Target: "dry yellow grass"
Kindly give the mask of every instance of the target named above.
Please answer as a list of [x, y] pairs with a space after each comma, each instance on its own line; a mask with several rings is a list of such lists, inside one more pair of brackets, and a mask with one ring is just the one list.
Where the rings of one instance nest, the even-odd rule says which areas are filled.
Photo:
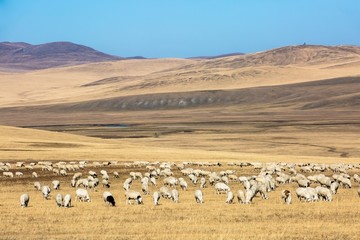
[[[153, 206], [151, 196], [144, 196], [144, 205], [125, 205], [124, 191], [121, 186], [130, 171], [139, 170], [144, 172], [144, 168], [127, 168], [121, 165], [97, 168], [89, 167], [82, 171], [85, 175], [90, 169], [97, 171], [105, 168], [110, 174], [114, 171], [120, 171], [120, 179], [111, 178], [112, 185], [109, 189], [113, 194], [117, 203], [116, 208], [111, 208], [105, 205], [101, 196], [103, 191], [108, 190], [99, 186], [97, 192], [90, 191], [92, 201], [88, 203], [74, 202], [75, 189], [70, 187], [69, 182], [72, 176], [60, 177], [34, 169], [41, 175], [37, 180], [30, 177], [31, 171], [23, 170], [24, 178], [5, 179], [1, 177], [1, 191], [0, 200], [2, 239], [153, 239], [182, 239], [186, 238], [199, 239], [357, 239], [360, 233], [360, 224], [357, 220], [360, 209], [358, 196], [356, 190], [357, 184], [351, 189], [340, 189], [333, 202], [325, 202], [305, 203], [297, 201], [294, 191], [297, 186], [293, 184], [277, 188], [275, 192], [270, 192], [270, 200], [263, 200], [256, 196], [253, 205], [225, 204], [226, 195], [216, 195], [213, 187], [209, 186], [203, 190], [205, 203], [201, 205], [195, 203], [193, 193], [199, 186], [189, 185], [188, 191], [180, 191], [180, 201], [177, 205], [169, 200], [161, 199], [158, 207]], [[60, 190], [52, 190], [52, 200], [44, 200], [40, 192], [34, 190], [32, 185], [35, 180], [50, 185], [53, 179], [59, 179], [61, 183]], [[226, 169], [235, 169], [238, 176], [247, 176], [257, 174], [251, 167], [230, 167], [226, 165], [222, 167], [199, 167], [199, 168], [217, 172]], [[69, 209], [58, 208], [55, 203], [54, 198], [57, 193], [70, 193], [73, 198], [73, 207]], [[293, 192], [294, 197], [293, 204], [288, 206], [281, 203], [280, 196], [281, 190], [286, 188]], [[28, 192], [30, 196], [29, 208], [20, 208], [19, 203], [19, 196], [24, 192]], [[238, 183], [230, 183], [230, 187], [235, 192], [243, 187]], [[150, 187], [151, 193], [159, 189], [162, 184], [162, 180], [158, 178], [158, 187]], [[131, 188], [140, 191], [140, 183], [137, 179]], [[180, 177], [179, 171], [174, 171], [176, 177]], [[332, 175], [327, 170], [326, 175]]]

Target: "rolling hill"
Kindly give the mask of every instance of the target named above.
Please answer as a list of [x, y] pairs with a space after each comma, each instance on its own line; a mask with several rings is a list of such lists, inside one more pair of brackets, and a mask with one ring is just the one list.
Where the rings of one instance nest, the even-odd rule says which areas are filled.
[[[223, 117], [230, 113], [231, 117], [249, 115], [255, 119], [269, 113], [273, 117], [293, 114], [298, 117], [305, 113], [309, 118], [313, 112], [317, 118], [324, 112], [325, 117], [329, 117], [328, 111], [352, 113], [347, 117], [355, 119], [359, 114], [360, 48], [355, 46], [326, 46], [302, 45], [284, 47], [267, 51], [243, 55], [236, 55], [210, 59], [136, 59], [87, 64], [19, 73], [0, 73], [0, 83], [4, 89], [0, 97], [1, 115], [0, 124], [19, 125], [54, 124], [58, 121], [82, 123], [97, 122], [117, 122], [108, 115], [119, 116], [153, 116], [154, 112], [170, 113], [178, 116], [187, 111], [195, 119], [194, 112], [202, 112], [200, 119]], [[42, 46], [40, 50], [23, 43], [5, 45], [9, 50], [30, 48], [26, 51], [46, 55], [48, 46]], [[218, 115], [210, 114], [212, 108]], [[129, 122], [137, 118], [128, 117]], [[73, 45], [64, 44], [73, 49]], [[17, 118], [21, 115], [28, 118]], [[41, 120], [42, 115], [47, 117]]]
[[9, 70], [31, 70], [73, 65], [96, 62], [111, 61], [121, 60], [122, 58], [106, 54], [85, 46], [68, 42], [55, 42], [37, 45], [32, 45], [27, 43], [17, 42], [0, 42], [0, 69]]

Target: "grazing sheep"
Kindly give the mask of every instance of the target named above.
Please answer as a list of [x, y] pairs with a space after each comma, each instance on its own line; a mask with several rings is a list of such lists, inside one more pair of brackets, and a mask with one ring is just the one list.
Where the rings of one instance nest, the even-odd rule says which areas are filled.
[[161, 187], [159, 191], [160, 191], [161, 196], [166, 199], [171, 199], [172, 197], [171, 193], [169, 189], [167, 187], [163, 186], [164, 187]]
[[332, 194], [336, 194], [339, 187], [339, 183], [336, 181], [335, 181], [331, 183], [330, 188]]
[[41, 192], [42, 190], [42, 193], [45, 200], [46, 198], [46, 201], [49, 197], [51, 191], [49, 186], [43, 186]]
[[102, 186], [108, 188], [110, 188], [110, 183], [107, 179], [103, 179], [102, 182]]
[[285, 204], [290, 204], [292, 203], [292, 199], [291, 192], [288, 190], [283, 190], [281, 193], [281, 198]]
[[354, 182], [359, 183], [360, 183], [360, 178], [358, 174], [354, 174], [353, 176]]
[[71, 206], [71, 195], [70, 194], [66, 194], [64, 198], [64, 202], [63, 206], [66, 208], [72, 207]]
[[332, 195], [330, 189], [329, 189], [325, 187], [317, 186], [315, 189], [318, 195], [320, 200], [328, 201], [332, 201]]
[[11, 172], [3, 172], [3, 176], [11, 178], [15, 177], [13, 176], [15, 175]]
[[310, 193], [312, 200], [313, 201], [318, 201], [319, 199], [319, 197], [315, 188], [307, 187], [309, 188], [306, 188], [309, 193]]
[[132, 190], [130, 190], [125, 192], [126, 203], [127, 205], [132, 203], [134, 201], [138, 204], [143, 204], [142, 198], [140, 193]]
[[154, 177], [150, 177], [150, 181], [154, 187], [155, 185], [156, 187], [156, 178]]
[[23, 177], [23, 173], [18, 171], [16, 173], [15, 171], [15, 176], [18, 177]]
[[113, 172], [114, 177], [116, 178], [120, 178], [120, 174], [119, 173], [115, 171], [116, 172]]
[[72, 179], [77, 180], [81, 178], [82, 177], [82, 173], [80, 172], [78, 172], [73, 175]]
[[304, 188], [301, 187], [296, 189], [296, 194], [299, 200], [301, 201], [302, 199], [306, 201], [306, 202], [310, 202], [312, 199], [310, 193], [306, 190], [308, 189]]
[[59, 173], [61, 176], [67, 176], [67, 173], [65, 169], [61, 169]]
[[124, 182], [123, 187], [125, 191], [128, 191], [130, 188], [132, 182], [132, 178], [127, 178]]
[[155, 206], [158, 205], [159, 205], [160, 195], [156, 190], [153, 194], [153, 202]]
[[317, 180], [321, 185], [321, 186], [326, 187], [330, 187], [331, 185], [331, 179], [328, 177], [321, 175], [323, 176], [318, 177]]
[[230, 190], [229, 185], [228, 187], [225, 183], [221, 182], [219, 182], [215, 184], [215, 186], [216, 194], [220, 194], [229, 192]]
[[234, 199], [234, 196], [232, 192], [230, 191], [227, 192], [227, 196], [226, 203], [228, 204], [232, 204]]
[[38, 174], [36, 172], [32, 172], [32, 177], [34, 178], [38, 178]]
[[255, 197], [256, 193], [251, 187], [250, 189], [246, 190], [245, 193], [245, 204], [251, 204], [254, 197]]
[[56, 196], [55, 200], [58, 207], [64, 206], [63, 205], [63, 197], [59, 192]]
[[182, 190], [187, 190], [188, 185], [186, 181], [182, 178], [179, 178], [179, 183]]
[[200, 188], [205, 188], [206, 186], [205, 187], [206, 183], [206, 180], [203, 176], [200, 180]]
[[141, 185], [143, 193], [146, 195], [148, 195], [150, 193], [149, 190], [148, 183], [142, 183]]
[[109, 191], [105, 191], [103, 194], [103, 199], [105, 203], [109, 206], [115, 206], [115, 200], [113, 196]]
[[89, 175], [95, 178], [96, 176], [97, 178], [97, 173], [93, 171], [90, 170], [88, 173]]
[[176, 203], [180, 202], [179, 201], [179, 194], [178, 190], [174, 189], [173, 188], [171, 192], [172, 198], [172, 200]]
[[166, 177], [163, 181], [164, 185], [167, 185], [171, 187], [176, 187], [174, 186], [178, 185], [179, 181], [174, 177], [170, 176], [171, 177]]
[[243, 191], [242, 190], [238, 190], [237, 195], [238, 203], [241, 204], [245, 204], [245, 195]]
[[195, 185], [197, 183], [198, 179], [194, 174], [192, 174], [188, 175], [188, 176], [193, 184]]
[[141, 184], [147, 184], [148, 186], [149, 182], [149, 178], [147, 177], [143, 177], [141, 180]]
[[80, 200], [78, 201], [85, 202], [83, 201], [89, 202], [91, 201], [88, 191], [85, 189], [80, 188], [76, 190], [76, 194], [75, 201]]
[[34, 188], [39, 191], [41, 190], [41, 187], [40, 182], [36, 181], [35, 183], [34, 181]]
[[58, 180], [54, 180], [53, 182], [52, 180], [53, 187], [55, 190], [59, 190], [60, 188], [60, 182]]
[[71, 187], [75, 187], [76, 185], [76, 180], [75, 179], [71, 179]]
[[203, 194], [201, 190], [199, 189], [197, 190], [196, 190], [194, 194], [196, 202], [201, 204], [204, 203], [203, 198]]
[[28, 194], [26, 193], [25, 193], [21, 195], [20, 198], [20, 206], [23, 207], [23, 208], [28, 206], [29, 200], [30, 199]]
[[307, 179], [301, 179], [297, 180], [297, 182], [299, 186], [300, 187], [301, 187], [305, 188], [310, 186], [310, 181]]
[[350, 179], [346, 178], [342, 176], [341, 175], [338, 179], [338, 182], [339, 180], [341, 186], [344, 188], [351, 188], [352, 186]]

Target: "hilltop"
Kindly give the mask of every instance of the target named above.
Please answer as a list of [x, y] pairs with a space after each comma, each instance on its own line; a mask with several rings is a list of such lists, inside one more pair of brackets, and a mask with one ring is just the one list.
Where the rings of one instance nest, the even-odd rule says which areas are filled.
[[4, 69], [23, 70], [32, 70], [50, 68], [54, 67], [74, 65], [96, 62], [111, 61], [121, 60], [122, 58], [106, 54], [93, 49], [89, 47], [69, 42], [55, 42], [36, 45], [20, 42], [0, 42], [0, 68]]

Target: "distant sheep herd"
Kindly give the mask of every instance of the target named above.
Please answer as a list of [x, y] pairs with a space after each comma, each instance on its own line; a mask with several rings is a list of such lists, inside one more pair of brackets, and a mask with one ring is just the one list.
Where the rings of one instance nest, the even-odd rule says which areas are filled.
[[[205, 170], [207, 166], [213, 169], [224, 164], [219, 163], [199, 162], [184, 162], [180, 163], [162, 162], [147, 162], [140, 161], [125, 164], [123, 168], [140, 169], [139, 171], [129, 171], [124, 177], [123, 187], [126, 204], [144, 204], [142, 195], [150, 195], [149, 184], [158, 189], [152, 193], [153, 205], [158, 206], [161, 198], [170, 200], [176, 203], [180, 202], [180, 191], [187, 191], [189, 181], [195, 187], [194, 196], [195, 202], [201, 204], [205, 203], [203, 189], [209, 186], [214, 189], [214, 194], [225, 194], [224, 203], [233, 205], [235, 197], [239, 204], [253, 204], [253, 199], [257, 196], [264, 200], [269, 199], [269, 193], [273, 191], [278, 187], [293, 183], [298, 185], [294, 193], [287, 189], [281, 191], [279, 198], [284, 204], [291, 204], [295, 196], [299, 201], [306, 202], [326, 201], [331, 203], [339, 188], [352, 188], [353, 183], [360, 183], [360, 178], [358, 174], [348, 175], [350, 171], [356, 171], [360, 170], [360, 164], [328, 164], [264, 163], [253, 163], [241, 162], [227, 163], [223, 168], [227, 166], [232, 169], [217, 172]], [[14, 169], [10, 163], [0, 163], [0, 169], [4, 178], [23, 178], [22, 168], [29, 170], [37, 169], [43, 171], [49, 171], [58, 176], [68, 176], [68, 172], [73, 172], [71, 179], [67, 184], [75, 189], [75, 201], [86, 202], [91, 202], [90, 190], [96, 190], [99, 185], [107, 189], [111, 188], [111, 178], [117, 179], [121, 177], [118, 171], [113, 171], [111, 175], [104, 169], [93, 171], [97, 168], [105, 168], [110, 165], [118, 167], [119, 162], [93, 162], [82, 161], [78, 162], [41, 162], [33, 163], [17, 162]], [[42, 184], [36, 180], [33, 185], [36, 190], [41, 192], [44, 199], [49, 200], [52, 190], [59, 190], [61, 185], [59, 179], [54, 179], [51, 186]], [[58, 207], [71, 208], [72, 195], [68, 193], [64, 196], [59, 192], [54, 199]], [[104, 203], [108, 206], [116, 206], [115, 198], [110, 191], [104, 191], [102, 196]], [[251, 167], [255, 175], [245, 176], [236, 176], [236, 168]], [[29, 206], [30, 197], [28, 193], [23, 193], [20, 197], [20, 206], [25, 207]], [[234, 193], [229, 186], [229, 182], [238, 183], [238, 189]], [[134, 181], [140, 181], [141, 189], [135, 190], [131, 188]], [[40, 174], [35, 171], [31, 173], [31, 178], [38, 178]], [[360, 186], [356, 193], [360, 198]], [[92, 168], [92, 170], [87, 171], [86, 168]], [[325, 172], [330, 173], [326, 177]]]

